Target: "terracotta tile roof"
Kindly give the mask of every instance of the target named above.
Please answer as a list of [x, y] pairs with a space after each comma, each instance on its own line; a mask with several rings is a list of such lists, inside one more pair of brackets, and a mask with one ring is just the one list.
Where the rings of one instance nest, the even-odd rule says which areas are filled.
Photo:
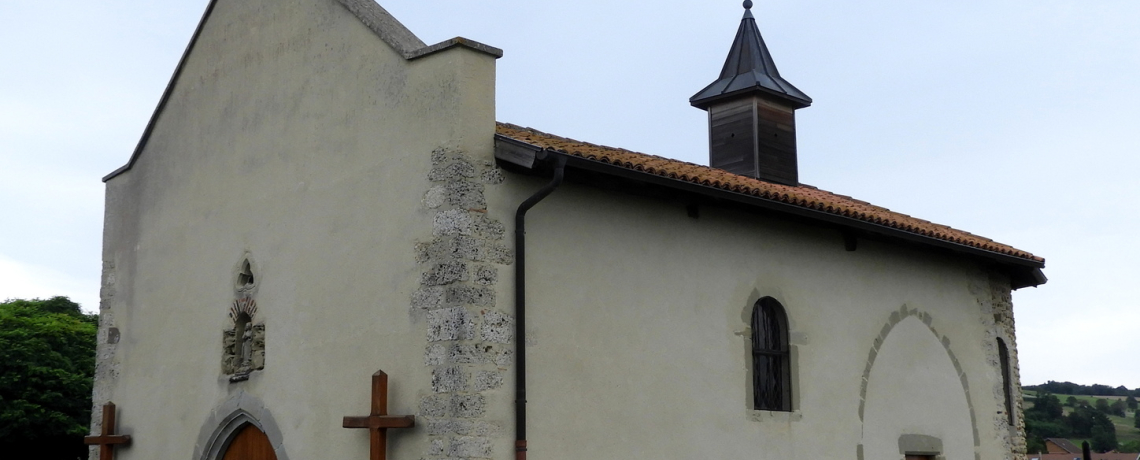
[[[1063, 452], [1052, 452], [1056, 449], [1060, 449], [1065, 453], [1082, 453], [1082, 448], [1078, 446], [1070, 440], [1063, 438], [1046, 438], [1045, 440], [1047, 448], [1050, 448], [1050, 453], [1061, 453]], [[1055, 446], [1049, 446], [1050, 443]]]
[[[1082, 454], [1078, 452], [1076, 453], [1033, 454], [1027, 454], [1027, 460], [1082, 460]], [[1092, 453], [1092, 460], [1136, 460], [1140, 458], [1140, 454], [1136, 453]]]
[[880, 225], [923, 236], [1042, 263], [1044, 259], [1029, 253], [980, 236], [899, 213], [872, 204], [804, 185], [790, 186], [772, 183], [705, 166], [627, 150], [582, 142], [507, 123], [497, 123], [497, 133], [505, 137], [546, 149], [625, 168], [738, 193]]

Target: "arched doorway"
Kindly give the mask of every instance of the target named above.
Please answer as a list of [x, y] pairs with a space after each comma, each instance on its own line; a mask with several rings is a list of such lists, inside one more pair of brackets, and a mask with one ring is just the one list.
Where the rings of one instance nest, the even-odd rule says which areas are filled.
[[[234, 457], [227, 457], [231, 443], [240, 446], [253, 440], [237, 443], [237, 439], [246, 429], [253, 427], [257, 433], [248, 433], [243, 436], [259, 437], [262, 444], [268, 444], [270, 455], [250, 458], [261, 459], [289, 460], [290, 456], [284, 446], [281, 431], [267, 405], [256, 396], [237, 388], [228, 398], [217, 405], [203, 422], [192, 460], [221, 460]], [[234, 455], [243, 454], [235, 450]]]
[[278, 460], [269, 439], [265, 433], [252, 424], [248, 424], [239, 430], [227, 447], [221, 460]]

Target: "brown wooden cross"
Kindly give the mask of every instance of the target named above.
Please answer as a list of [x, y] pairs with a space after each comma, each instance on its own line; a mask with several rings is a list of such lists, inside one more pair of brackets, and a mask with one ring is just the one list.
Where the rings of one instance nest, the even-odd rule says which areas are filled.
[[386, 431], [390, 428], [409, 428], [415, 425], [415, 417], [410, 415], [404, 416], [387, 416], [387, 403], [388, 375], [379, 369], [372, 377], [371, 412], [370, 416], [344, 416], [343, 421], [343, 428], [365, 428], [369, 430], [370, 436], [370, 460], [384, 460], [386, 456]]
[[98, 436], [88, 436], [84, 438], [84, 443], [90, 445], [100, 445], [99, 460], [113, 460], [114, 456], [113, 446], [118, 444], [125, 445], [129, 444], [131, 440], [130, 435], [117, 435], [113, 434], [115, 429], [116, 407], [113, 402], [109, 402], [103, 406], [101, 434]]

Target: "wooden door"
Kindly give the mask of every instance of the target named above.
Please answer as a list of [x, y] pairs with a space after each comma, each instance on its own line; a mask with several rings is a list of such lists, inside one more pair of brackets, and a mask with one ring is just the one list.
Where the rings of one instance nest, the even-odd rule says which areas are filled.
[[234, 438], [227, 448], [222, 460], [276, 460], [276, 456], [268, 437], [259, 429], [253, 425], [246, 425]]

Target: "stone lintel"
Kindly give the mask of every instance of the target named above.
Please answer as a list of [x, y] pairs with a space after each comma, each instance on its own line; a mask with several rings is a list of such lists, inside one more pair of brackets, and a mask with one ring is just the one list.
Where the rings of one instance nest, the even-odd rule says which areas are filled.
[[914, 434], [905, 434], [900, 436], [898, 441], [899, 449], [899, 453], [905, 455], [938, 455], [942, 453], [942, 440], [933, 436]]

